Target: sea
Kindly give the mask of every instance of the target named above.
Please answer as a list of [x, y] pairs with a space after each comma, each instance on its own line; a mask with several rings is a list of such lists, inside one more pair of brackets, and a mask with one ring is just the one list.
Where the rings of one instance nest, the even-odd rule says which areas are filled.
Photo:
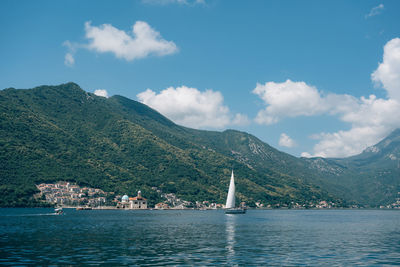
[[245, 266], [385, 266], [400, 265], [400, 210], [248, 210], [246, 214], [227, 215], [221, 210], [84, 210], [64, 209], [64, 215], [53, 215], [53, 209], [38, 208], [26, 209], [0, 209], [0, 265], [105, 265], [156, 266], [206, 266], [210, 265]]

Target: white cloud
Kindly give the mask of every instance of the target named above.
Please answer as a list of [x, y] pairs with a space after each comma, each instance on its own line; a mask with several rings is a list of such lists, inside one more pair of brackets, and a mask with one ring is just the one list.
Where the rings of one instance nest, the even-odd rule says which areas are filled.
[[273, 124], [286, 117], [313, 116], [325, 114], [336, 115], [342, 121], [347, 123], [351, 126], [349, 130], [343, 130], [332, 133], [321, 133], [310, 136], [320, 141], [314, 146], [312, 153], [303, 151], [302, 156], [343, 157], [358, 154], [368, 147], [377, 143], [395, 129], [400, 127], [400, 38], [395, 38], [388, 42], [384, 48], [383, 62], [379, 64], [378, 68], [372, 73], [371, 77], [374, 82], [382, 85], [387, 92], [388, 99], [378, 98], [374, 95], [358, 98], [348, 95], [324, 94], [316, 88], [303, 82], [293, 82], [289, 80], [282, 83], [269, 82], [263, 85], [259, 83], [253, 91], [266, 103], [266, 108], [260, 111], [256, 118], [257, 122], [263, 124]]
[[378, 6], [372, 8], [368, 14], [364, 16], [366, 17], [364, 18], [367, 18], [375, 16], [381, 14], [384, 9], [384, 5], [383, 4], [379, 4]]
[[102, 89], [98, 89], [94, 91], [94, 93], [95, 95], [108, 98], [108, 92], [106, 90]]
[[174, 53], [178, 51], [178, 49], [174, 42], [163, 40], [160, 34], [143, 21], [137, 21], [132, 28], [132, 36], [124, 31], [116, 28], [109, 24], [103, 24], [98, 27], [92, 26], [90, 22], [85, 23], [86, 38], [89, 39], [88, 48], [100, 53], [111, 52], [117, 57], [130, 61], [152, 55], [162, 56]]
[[326, 113], [334, 114], [346, 110], [354, 103], [355, 99], [354, 97], [347, 95], [343, 95], [329, 94], [325, 96], [313, 86], [308, 85], [304, 82], [295, 82], [288, 80], [282, 83], [268, 82], [263, 85], [259, 83], [253, 91], [253, 93], [258, 95], [263, 100], [267, 106], [264, 110], [259, 111], [255, 119], [258, 124], [273, 124], [286, 117], [311, 116]]
[[234, 117], [230, 124], [235, 125], [240, 125], [242, 126], [250, 124], [250, 120], [249, 120], [248, 116], [240, 113], [236, 113]]
[[73, 66], [75, 62], [73, 54], [68, 52], [68, 54], [67, 52], [65, 56], [64, 63], [65, 65], [71, 67]]
[[137, 21], [132, 27], [132, 32], [126, 32], [116, 28], [110, 24], [103, 24], [99, 26], [92, 26], [90, 21], [85, 23], [85, 37], [90, 41], [86, 44], [72, 43], [69, 41], [65, 41], [63, 45], [68, 48], [68, 52], [65, 57], [69, 64], [74, 58], [74, 55], [77, 50], [82, 48], [91, 50], [100, 53], [112, 53], [118, 58], [130, 61], [147, 57], [151, 55], [159, 56], [163, 56], [175, 53], [179, 50], [174, 42], [163, 39], [159, 32], [155, 31], [149, 24], [143, 21]]
[[256, 87], [253, 91], [253, 93], [259, 96], [264, 101], [267, 106], [264, 110], [259, 111], [255, 121], [262, 124], [272, 124], [277, 122], [284, 117], [294, 117], [302, 115], [313, 115], [325, 108], [320, 105], [321, 99], [319, 93], [314, 87], [310, 86], [303, 82], [293, 82], [289, 80], [282, 83], [268, 82], [263, 85], [258, 83]]
[[351, 123], [351, 129], [347, 131], [339, 131], [335, 133], [322, 133], [315, 137], [321, 140], [314, 146], [314, 156], [331, 157], [343, 157], [360, 153], [366, 148], [375, 144], [388, 135], [392, 131], [400, 126], [400, 116], [396, 115], [400, 113], [400, 103], [393, 99], [377, 99], [373, 94], [368, 98], [361, 97], [358, 104], [352, 107], [354, 109], [341, 115], [341, 120]]
[[313, 149], [313, 153], [305, 153], [301, 156], [340, 157], [344, 157], [354, 155], [360, 153], [366, 148], [377, 143], [392, 131], [400, 126], [400, 116], [395, 115], [400, 113], [400, 103], [393, 99], [381, 99], [371, 94], [368, 98], [362, 97], [340, 113], [340, 120], [350, 123], [351, 127], [348, 131], [341, 130], [333, 133], [323, 133], [312, 135], [311, 138], [319, 140]]
[[309, 153], [307, 152], [302, 152], [301, 155], [301, 157], [309, 158], [313, 156]]
[[65, 55], [64, 60], [64, 64], [69, 67], [71, 67], [75, 64], [75, 60], [74, 55], [79, 45], [75, 44], [70, 43], [72, 42], [66, 41], [63, 44], [63, 46], [67, 47], [68, 51]]
[[228, 107], [223, 104], [223, 97], [220, 92], [211, 90], [200, 91], [197, 89], [184, 86], [176, 88], [172, 87], [162, 90], [159, 94], [149, 89], [137, 95], [139, 101], [155, 109], [178, 124], [194, 128], [212, 128], [221, 129], [229, 125], [240, 125], [248, 122], [247, 116], [240, 114], [232, 115]]
[[386, 133], [383, 128], [370, 126], [364, 127], [354, 127], [347, 131], [340, 131], [333, 133], [323, 133], [319, 134], [320, 142], [314, 146], [314, 151], [313, 155], [306, 152], [301, 156], [314, 157], [346, 157], [352, 155], [358, 154], [367, 147], [376, 143], [385, 136]]
[[387, 92], [389, 97], [400, 101], [400, 38], [394, 38], [387, 43], [384, 47], [383, 62], [379, 64], [378, 68], [372, 73], [371, 77], [374, 82], [383, 86], [383, 87]]
[[400, 39], [396, 38], [389, 41], [384, 47], [383, 62], [379, 64], [378, 68], [372, 73], [371, 77], [374, 82], [382, 85], [387, 92], [388, 99], [378, 98], [372, 94], [369, 98], [362, 97], [354, 104], [348, 107], [348, 110], [342, 112], [341, 120], [350, 123], [352, 127], [347, 131], [339, 131], [335, 133], [322, 133], [319, 137], [320, 141], [314, 148], [314, 156], [335, 157], [353, 155], [359, 153], [366, 148], [377, 143], [395, 129], [400, 127]]
[[285, 147], [291, 148], [295, 146], [296, 145], [295, 141], [291, 138], [285, 133], [283, 133], [280, 135], [279, 144], [280, 146]]

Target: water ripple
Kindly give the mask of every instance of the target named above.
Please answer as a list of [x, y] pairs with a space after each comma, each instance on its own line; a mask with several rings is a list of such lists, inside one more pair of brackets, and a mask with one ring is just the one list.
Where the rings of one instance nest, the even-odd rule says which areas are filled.
[[91, 265], [131, 265], [150, 266], [169, 265], [202, 266], [222, 264], [236, 266], [285, 265], [316, 266], [327, 265], [331, 266], [356, 265], [366, 266], [377, 265], [400, 265], [400, 211], [364, 210], [333, 210], [327, 211], [305, 210], [300, 211], [282, 210], [250, 210], [246, 215], [228, 216], [220, 211], [83, 211], [67, 210], [65, 216], [39, 216], [52, 211], [44, 209], [0, 209], [0, 264], [33, 265], [74, 265], [78, 264]]

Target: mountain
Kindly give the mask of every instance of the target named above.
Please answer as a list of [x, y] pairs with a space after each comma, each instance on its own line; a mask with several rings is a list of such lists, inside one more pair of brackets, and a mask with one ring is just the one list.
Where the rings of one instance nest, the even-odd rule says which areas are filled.
[[359, 155], [342, 159], [328, 158], [297, 158], [277, 150], [253, 136], [246, 133], [228, 130], [217, 136], [201, 141], [206, 144], [208, 140], [213, 140], [207, 145], [227, 156], [231, 156], [240, 162], [259, 172], [266, 173], [273, 171], [295, 177], [300, 184], [311, 184], [324, 190], [350, 203], [373, 207], [393, 203], [399, 197], [400, 187], [400, 129], [398, 129], [376, 145], [369, 148]]
[[281, 204], [317, 202], [321, 200], [341, 202], [341, 200], [305, 179], [309, 170], [302, 160], [276, 150], [249, 134], [231, 130], [221, 132], [194, 130], [177, 125], [154, 110], [138, 102], [119, 96], [108, 98], [100, 97], [82, 90], [77, 84], [70, 83], [57, 86], [42, 86], [27, 90], [10, 88], [0, 91], [0, 206], [26, 206], [39, 204], [31, 197], [37, 190], [35, 185], [43, 182], [68, 181], [101, 189], [118, 194], [133, 193], [140, 189], [147, 198], [153, 203], [160, 200], [158, 194], [152, 187], [156, 187], [167, 193], [175, 193], [181, 198], [191, 201], [216, 201], [221, 203], [225, 200], [231, 169], [234, 168], [237, 179], [237, 196], [239, 201], [245, 201], [252, 206], [257, 201], [267, 204]]
[[197, 201], [209, 200], [222, 203], [225, 199], [232, 167], [237, 178], [238, 199], [252, 205], [257, 201], [267, 204], [284, 204], [317, 202], [321, 200], [329, 200], [344, 205], [353, 203], [373, 207], [394, 202], [400, 190], [400, 130], [395, 131], [385, 139], [356, 156], [341, 159], [329, 158], [298, 158], [277, 150], [248, 133], [231, 130], [221, 132], [196, 130], [177, 125], [148, 106], [121, 96], [106, 98], [87, 93], [74, 83], [55, 86], [42, 86], [26, 90], [9, 88], [0, 91], [0, 206], [17, 206], [38, 205], [31, 197], [37, 190], [34, 184], [66, 180], [120, 194], [136, 192], [140, 188], [153, 204], [161, 198], [151, 187], [156, 187], [167, 193], [175, 193], [184, 200]]
[[351, 164], [360, 169], [364, 169], [368, 171], [379, 169], [382, 170], [397, 169], [399, 168], [400, 152], [400, 129], [397, 129], [379, 143], [366, 149], [359, 155], [348, 158], [344, 161]]
[[273, 171], [295, 177], [302, 184], [311, 184], [347, 201], [345, 202], [372, 207], [394, 203], [399, 196], [400, 188], [400, 129], [397, 129], [383, 140], [374, 146], [367, 148], [362, 154], [342, 159], [328, 158], [298, 158], [279, 151], [251, 135], [234, 131], [226, 131], [219, 136], [213, 147], [226, 155], [231, 155], [237, 160], [260, 172], [266, 173]]
[[397, 129], [379, 143], [366, 149], [359, 155], [341, 159], [325, 159], [319, 158], [309, 159], [305, 159], [309, 164], [309, 168], [314, 170], [320, 178], [317, 182], [316, 178], [312, 183], [317, 184], [332, 193], [351, 201], [374, 207], [381, 205], [386, 205], [392, 203], [399, 197], [400, 187], [400, 129]]

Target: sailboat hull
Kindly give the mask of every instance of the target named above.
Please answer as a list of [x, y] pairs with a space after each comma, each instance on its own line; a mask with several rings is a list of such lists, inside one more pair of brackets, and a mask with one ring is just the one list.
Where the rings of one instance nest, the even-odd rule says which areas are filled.
[[242, 214], [246, 213], [246, 209], [240, 208], [230, 208], [232, 209], [227, 209], [225, 210], [225, 214]]

